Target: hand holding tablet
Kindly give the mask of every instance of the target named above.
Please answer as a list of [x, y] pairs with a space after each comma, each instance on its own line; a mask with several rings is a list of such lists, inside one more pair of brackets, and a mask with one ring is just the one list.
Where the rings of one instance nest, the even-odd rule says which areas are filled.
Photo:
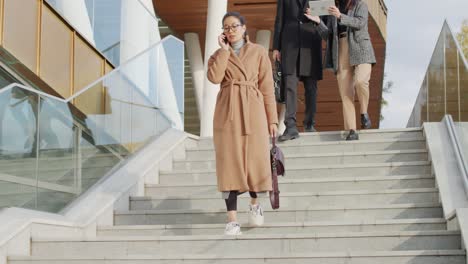
[[318, 16], [329, 15], [328, 9], [332, 6], [335, 6], [335, 4], [334, 0], [320, 0], [318, 1], [309, 1], [309, 5], [311, 13], [310, 15], [313, 16]]

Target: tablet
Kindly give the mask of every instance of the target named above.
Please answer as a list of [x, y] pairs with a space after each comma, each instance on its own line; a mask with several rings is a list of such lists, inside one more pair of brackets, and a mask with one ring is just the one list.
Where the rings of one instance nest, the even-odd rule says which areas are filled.
[[317, 1], [309, 1], [309, 6], [311, 11], [311, 15], [314, 16], [318, 16], [329, 15], [328, 10], [329, 7], [331, 6], [335, 6], [335, 1], [333, 0], [321, 0]]

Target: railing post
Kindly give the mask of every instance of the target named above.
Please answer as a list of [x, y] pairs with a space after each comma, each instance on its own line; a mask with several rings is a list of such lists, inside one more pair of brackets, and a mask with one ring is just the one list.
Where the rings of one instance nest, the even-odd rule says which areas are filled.
[[41, 139], [40, 136], [40, 132], [41, 102], [41, 98], [42, 98], [40, 94], [38, 94], [37, 97], [36, 118], [36, 125], [35, 142], [33, 141], [33, 145], [35, 143], [35, 177], [36, 181], [35, 192], [35, 208], [39, 207], [38, 206], [38, 198], [39, 178], [39, 167], [40, 143]]
[[74, 141], [74, 145], [75, 145], [73, 153], [74, 153], [74, 175], [75, 181], [74, 179], [75, 194], [79, 195], [82, 191], [82, 164], [81, 159], [82, 155], [81, 150], [80, 140], [82, 136], [82, 130], [79, 126], [75, 126]]

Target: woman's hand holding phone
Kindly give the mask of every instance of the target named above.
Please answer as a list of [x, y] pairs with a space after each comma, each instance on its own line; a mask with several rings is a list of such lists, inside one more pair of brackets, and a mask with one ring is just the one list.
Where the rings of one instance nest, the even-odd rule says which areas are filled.
[[223, 33], [218, 36], [218, 43], [220, 47], [226, 50], [229, 50], [229, 46], [227, 38], [227, 36]]

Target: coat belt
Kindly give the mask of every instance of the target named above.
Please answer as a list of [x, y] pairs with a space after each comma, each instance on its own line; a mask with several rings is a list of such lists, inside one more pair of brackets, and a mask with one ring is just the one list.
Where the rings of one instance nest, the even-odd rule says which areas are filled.
[[244, 135], [250, 134], [250, 110], [249, 97], [249, 93], [253, 89], [257, 89], [257, 81], [245, 81], [231, 80], [221, 87], [224, 89], [229, 88], [230, 90], [229, 100], [228, 107], [229, 107], [228, 116], [230, 121], [234, 121], [234, 106], [233, 102], [235, 86], [239, 86], [238, 90], [240, 94], [240, 102], [243, 119]]

